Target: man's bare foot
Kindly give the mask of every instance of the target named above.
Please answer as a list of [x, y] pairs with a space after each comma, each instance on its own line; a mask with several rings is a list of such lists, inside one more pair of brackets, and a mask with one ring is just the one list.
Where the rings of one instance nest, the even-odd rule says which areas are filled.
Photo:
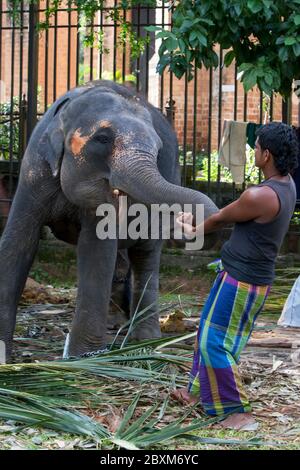
[[184, 389], [174, 389], [176, 390], [172, 390], [171, 394], [170, 394], [173, 399], [178, 401], [183, 404], [188, 404], [193, 405], [197, 403], [199, 403], [199, 399], [188, 392], [188, 390]]
[[220, 426], [224, 428], [243, 431], [253, 431], [257, 430], [258, 426], [258, 424], [255, 420], [251, 413], [234, 413], [219, 423], [219, 427]]

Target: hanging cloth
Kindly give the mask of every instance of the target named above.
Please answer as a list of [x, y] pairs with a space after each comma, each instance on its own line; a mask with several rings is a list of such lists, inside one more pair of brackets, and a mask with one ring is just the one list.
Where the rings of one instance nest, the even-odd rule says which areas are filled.
[[244, 175], [246, 160], [246, 147], [247, 137], [246, 132], [248, 123], [246, 122], [231, 121], [225, 120], [224, 123], [223, 134], [219, 150], [219, 156], [218, 161], [220, 165], [227, 167], [230, 171], [234, 182], [239, 184], [244, 182]]

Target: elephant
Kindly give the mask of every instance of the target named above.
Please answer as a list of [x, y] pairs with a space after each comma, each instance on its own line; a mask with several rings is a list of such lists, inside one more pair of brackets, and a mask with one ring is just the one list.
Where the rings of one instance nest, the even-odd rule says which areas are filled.
[[212, 200], [202, 193], [180, 186], [177, 137], [172, 127], [160, 111], [131, 89], [110, 81], [96, 80], [68, 91], [50, 107], [35, 127], [22, 160], [18, 185], [9, 216], [0, 244], [0, 340], [5, 341], [7, 360], [11, 357], [13, 335], [16, 321], [17, 306], [38, 246], [41, 228], [45, 225], [49, 227], [57, 238], [77, 245], [78, 289], [75, 311], [70, 333], [68, 354], [74, 358], [105, 348], [107, 317], [112, 283], [118, 248], [127, 249], [131, 267], [131, 310], [149, 308], [149, 316], [133, 330], [132, 337], [135, 341], [160, 337], [158, 302], [160, 256], [163, 240], [139, 240], [99, 239], [96, 234], [97, 218], [96, 208], [105, 202], [118, 208], [118, 199], [114, 192], [115, 188], [127, 196], [130, 203], [137, 201], [146, 204], [204, 204], [205, 218], [218, 210]]

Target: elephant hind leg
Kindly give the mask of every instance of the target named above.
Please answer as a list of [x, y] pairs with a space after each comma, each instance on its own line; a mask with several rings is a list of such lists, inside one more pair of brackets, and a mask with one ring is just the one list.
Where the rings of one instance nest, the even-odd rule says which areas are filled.
[[132, 290], [131, 317], [137, 312], [147, 311], [143, 314], [144, 319], [137, 324], [131, 335], [132, 339], [139, 340], [152, 339], [161, 337], [161, 333], [159, 321], [159, 308], [158, 304], [159, 284], [159, 275], [160, 259], [162, 244], [160, 240], [155, 241], [149, 240], [138, 244], [129, 250], [129, 256], [131, 264], [132, 274]]

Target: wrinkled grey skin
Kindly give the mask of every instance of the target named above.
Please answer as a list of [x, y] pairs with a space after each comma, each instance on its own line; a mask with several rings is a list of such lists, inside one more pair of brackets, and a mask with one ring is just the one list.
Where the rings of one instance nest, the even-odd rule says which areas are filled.
[[[218, 210], [208, 196], [180, 186], [177, 158], [178, 147], [176, 137], [171, 127], [161, 113], [142, 99], [135, 96], [134, 91], [108, 81], [97, 81], [69, 91], [52, 105], [35, 129], [23, 159], [19, 183], [8, 221], [0, 243], [0, 339], [6, 342], [8, 360], [11, 353], [12, 339], [15, 326], [17, 305], [38, 246], [41, 227], [47, 224], [58, 238], [78, 245], [78, 293], [76, 310], [71, 330], [69, 354], [75, 356], [102, 348], [106, 345], [106, 326], [111, 287], [118, 247], [118, 240], [99, 240], [96, 235], [96, 226], [99, 221], [95, 214], [98, 204], [109, 202], [118, 205], [118, 200], [113, 195], [113, 189], [117, 188], [127, 194], [131, 201], [150, 203], [204, 203], [206, 216]], [[160, 256], [162, 242], [158, 240], [139, 240], [119, 242], [119, 247], [128, 249], [132, 272], [132, 291], [131, 312], [135, 310], [146, 282], [152, 276], [140, 306], [140, 310], [151, 304], [152, 317], [144, 321], [134, 332], [134, 338], [138, 340], [160, 336], [157, 304]]]

